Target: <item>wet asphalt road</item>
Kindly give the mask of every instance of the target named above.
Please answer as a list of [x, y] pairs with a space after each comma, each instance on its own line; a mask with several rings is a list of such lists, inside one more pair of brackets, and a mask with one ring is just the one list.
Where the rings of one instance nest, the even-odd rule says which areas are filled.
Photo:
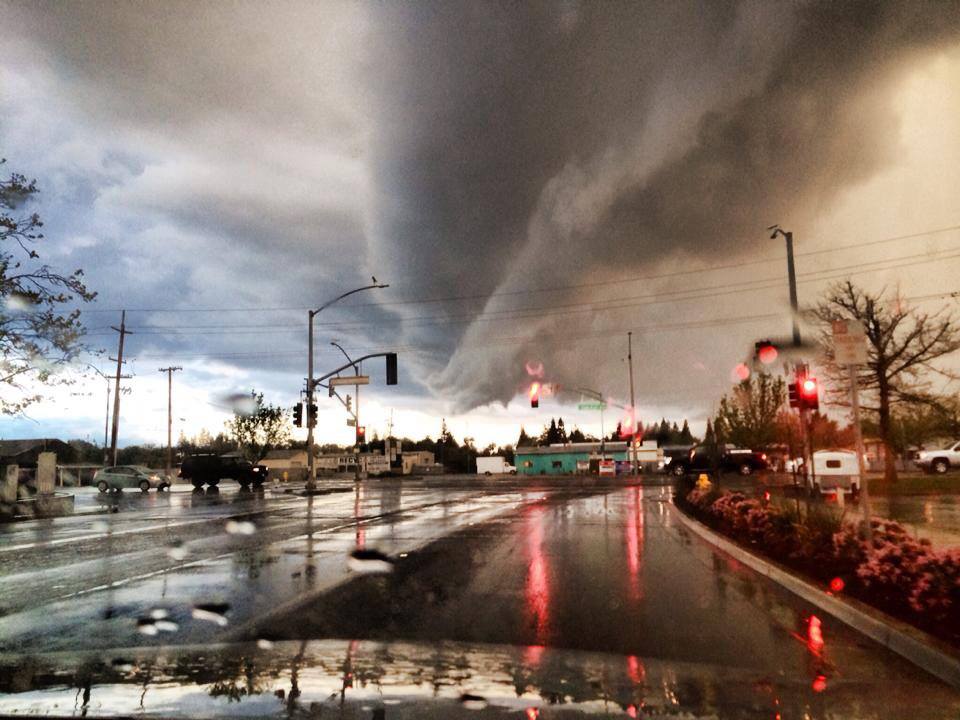
[[[309, 499], [275, 493], [243, 494], [225, 488], [218, 494], [129, 495], [117, 513], [16, 524], [0, 532], [0, 654], [250, 641], [337, 638], [435, 644], [441, 641], [521, 647], [525, 663], [536, 665], [541, 654], [559, 649], [607, 653], [625, 658], [627, 675], [640, 682], [648, 665], [703, 668], [717, 677], [733, 671], [761, 689], [788, 682], [829, 710], [828, 698], [843, 696], [847, 711], [862, 698], [863, 717], [885, 717], [875, 708], [910, 708], [914, 717], [956, 716], [960, 709], [958, 693], [828, 617], [817, 617], [823, 642], [810, 632], [815, 609], [688, 534], [677, 522], [665, 487], [569, 488], [441, 479], [429, 482], [373, 482]], [[380, 550], [394, 561], [392, 573], [372, 574], [348, 563], [348, 554], [358, 547]]]

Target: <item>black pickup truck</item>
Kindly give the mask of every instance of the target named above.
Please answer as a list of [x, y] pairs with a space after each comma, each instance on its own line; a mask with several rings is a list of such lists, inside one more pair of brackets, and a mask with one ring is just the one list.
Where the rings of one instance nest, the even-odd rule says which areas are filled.
[[730, 472], [746, 476], [758, 471], [768, 470], [769, 466], [766, 455], [762, 453], [727, 445], [712, 448], [706, 445], [698, 445], [690, 450], [686, 456], [673, 457], [665, 470], [676, 476], [682, 476], [689, 473], [712, 472]]
[[200, 489], [205, 483], [211, 487], [216, 487], [222, 479], [232, 479], [245, 488], [251, 486], [260, 487], [267, 478], [267, 467], [260, 465], [254, 465], [250, 462], [236, 455], [219, 455], [211, 454], [197, 454], [185, 457], [181, 465], [179, 476], [192, 482], [194, 487]]

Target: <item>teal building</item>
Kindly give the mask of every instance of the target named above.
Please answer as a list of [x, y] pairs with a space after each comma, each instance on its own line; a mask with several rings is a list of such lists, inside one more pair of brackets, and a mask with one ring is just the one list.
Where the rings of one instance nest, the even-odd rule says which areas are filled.
[[[540, 447], [518, 447], [515, 451], [515, 465], [518, 474], [532, 475], [585, 474], [596, 471], [596, 462], [601, 459], [601, 443], [569, 443]], [[620, 462], [627, 462], [627, 442], [605, 442], [602, 449], [602, 457]]]

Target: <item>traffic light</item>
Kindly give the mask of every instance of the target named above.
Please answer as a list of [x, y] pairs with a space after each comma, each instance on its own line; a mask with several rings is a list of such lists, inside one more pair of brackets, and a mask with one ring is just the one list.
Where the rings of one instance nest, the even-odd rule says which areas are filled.
[[397, 353], [388, 353], [386, 356], [386, 385], [398, 385], [397, 375], [398, 377], [397, 364]]
[[801, 408], [816, 411], [819, 407], [819, 385], [815, 377], [806, 377], [798, 383], [798, 390], [800, 396]]
[[316, 404], [311, 404], [307, 406], [307, 419], [308, 427], [316, 427], [316, 422], [318, 407]]
[[358, 426], [356, 432], [357, 442], [361, 444], [365, 442], [365, 426]]
[[293, 406], [293, 422], [294, 426], [298, 427], [302, 427], [303, 423], [303, 402], [299, 402]]
[[778, 351], [776, 345], [769, 340], [764, 340], [755, 343], [755, 358], [759, 360], [762, 364], [768, 365], [774, 362], [778, 356]]
[[799, 408], [800, 404], [799, 389], [798, 390], [799, 382], [795, 381], [788, 384], [788, 388], [789, 406], [792, 408]]
[[531, 408], [538, 408], [539, 404], [540, 382], [533, 382], [530, 387], [529, 393]]

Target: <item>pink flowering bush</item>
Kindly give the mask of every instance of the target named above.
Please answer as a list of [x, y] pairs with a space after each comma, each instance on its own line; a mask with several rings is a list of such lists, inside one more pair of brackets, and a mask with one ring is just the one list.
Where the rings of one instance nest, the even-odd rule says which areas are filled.
[[680, 501], [702, 521], [741, 542], [762, 548], [767, 555], [825, 582], [840, 578], [847, 593], [955, 643], [960, 644], [960, 549], [935, 552], [929, 542], [915, 538], [898, 522], [874, 518], [871, 523], [872, 546], [867, 543], [864, 524], [842, 523], [835, 514], [815, 505], [800, 521], [797, 515], [736, 492], [719, 494], [711, 490], [695, 489]]

